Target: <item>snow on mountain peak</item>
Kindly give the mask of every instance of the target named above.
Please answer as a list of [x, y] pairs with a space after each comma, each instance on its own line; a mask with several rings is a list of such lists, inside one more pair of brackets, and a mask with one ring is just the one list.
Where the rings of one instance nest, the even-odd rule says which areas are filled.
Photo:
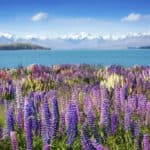
[[14, 38], [14, 35], [13, 35], [9, 33], [1, 33], [0, 31], [0, 37], [4, 37], [8, 39], [10, 39]]
[[89, 33], [83, 32], [79, 32], [81, 33], [73, 33], [66, 35], [62, 36], [62, 39], [66, 39], [79, 40], [89, 39], [90, 40], [97, 39], [101, 39], [102, 37], [100, 35], [96, 34]]

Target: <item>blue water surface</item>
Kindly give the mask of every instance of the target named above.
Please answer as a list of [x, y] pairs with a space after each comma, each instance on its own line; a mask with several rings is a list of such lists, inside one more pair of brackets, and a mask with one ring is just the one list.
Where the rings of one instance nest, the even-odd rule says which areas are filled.
[[82, 63], [91, 64], [100, 64], [104, 66], [108, 66], [113, 64], [117, 64], [127, 66], [142, 65], [146, 66], [150, 65], [150, 50], [139, 50], [141, 49], [136, 50], [132, 49], [132, 50], [127, 49], [129, 50], [60, 50], [58, 51], [54, 50], [48, 51], [44, 50], [30, 50], [10, 51], [0, 51], [0, 68], [2, 68], [6, 67], [11, 68], [21, 66], [27, 66], [33, 64], [39, 64], [48, 66], [56, 64], [84, 64]]

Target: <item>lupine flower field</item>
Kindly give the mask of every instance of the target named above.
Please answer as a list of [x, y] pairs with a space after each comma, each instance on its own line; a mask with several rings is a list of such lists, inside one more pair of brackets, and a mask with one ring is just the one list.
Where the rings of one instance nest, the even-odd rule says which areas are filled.
[[0, 150], [150, 150], [150, 67], [137, 66], [129, 68], [115, 65], [108, 67], [84, 65], [56, 65], [49, 67], [37, 65], [32, 65], [28, 67], [19, 67], [15, 69], [0, 69]]

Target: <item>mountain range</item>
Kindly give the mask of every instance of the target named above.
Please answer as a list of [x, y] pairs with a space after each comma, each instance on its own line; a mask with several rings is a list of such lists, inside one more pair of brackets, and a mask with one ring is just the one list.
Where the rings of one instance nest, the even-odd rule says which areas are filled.
[[71, 34], [63, 36], [62, 36], [55, 38], [47, 38], [31, 36], [19, 37], [9, 34], [6, 33], [0, 34], [0, 44], [4, 44], [23, 43], [30, 43], [39, 45], [45, 47], [50, 47], [53, 49], [67, 49], [65, 50], [72, 49], [116, 49], [132, 47], [140, 47], [149, 46], [150, 44], [150, 33], [132, 33], [122, 36], [124, 35], [120, 36], [117, 37], [108, 35], [109, 36], [102, 36], [99, 34], [93, 34], [83, 32], [79, 33]]

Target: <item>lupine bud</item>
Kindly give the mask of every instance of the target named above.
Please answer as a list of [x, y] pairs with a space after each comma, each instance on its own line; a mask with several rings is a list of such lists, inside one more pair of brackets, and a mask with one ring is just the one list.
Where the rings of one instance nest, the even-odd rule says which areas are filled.
[[10, 134], [11, 141], [12, 147], [13, 150], [19, 150], [18, 145], [16, 134], [16, 132], [15, 131], [11, 131]]

